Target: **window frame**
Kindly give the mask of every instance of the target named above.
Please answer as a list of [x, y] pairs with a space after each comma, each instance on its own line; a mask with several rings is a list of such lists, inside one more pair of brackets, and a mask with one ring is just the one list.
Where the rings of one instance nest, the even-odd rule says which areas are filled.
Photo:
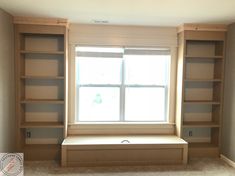
[[[169, 119], [169, 112], [170, 106], [169, 102], [170, 88], [169, 90], [171, 75], [171, 69], [172, 53], [171, 48], [167, 47], [162, 47], [162, 49], [169, 51], [170, 58], [168, 61], [166, 69], [166, 84], [158, 84], [153, 85], [143, 84], [125, 84], [125, 75], [126, 77], [125, 70], [126, 72], [125, 55], [123, 51], [123, 53], [121, 63], [121, 81], [120, 85], [118, 84], [82, 84], [78, 85], [76, 82], [76, 75], [77, 71], [75, 66], [75, 71], [73, 71], [73, 76], [75, 76], [75, 92], [76, 96], [74, 96], [76, 100], [74, 101], [75, 103], [75, 118], [74, 122], [77, 123], [89, 123], [93, 124], [102, 123], [124, 123], [122, 124], [129, 123], [139, 123], [137, 124], [146, 123], [168, 123], [172, 120]], [[76, 97], [79, 96], [77, 92], [80, 87], [110, 87], [118, 87], [120, 90], [120, 103], [119, 112], [120, 118], [119, 116], [119, 121], [79, 121], [78, 113], [79, 109], [79, 105], [76, 101], [80, 98]], [[149, 120], [143, 121], [134, 120], [136, 121], [125, 120], [125, 104], [126, 92], [126, 88], [130, 88], [128, 87], [139, 88], [164, 88], [165, 95], [164, 118], [163, 120], [159, 120], [153, 121]], [[135, 47], [135, 49], [156, 49], [161, 49], [161, 47]], [[85, 47], [106, 47], [110, 48], [113, 46], [93, 46], [89, 45], [85, 46]], [[74, 48], [73, 52], [76, 52], [76, 47], [84, 47], [84, 46], [80, 45], [75, 45]], [[74, 57], [75, 61], [75, 65], [78, 65], [77, 64], [77, 56], [75, 53]], [[123, 48], [124, 51], [126, 47], [122, 47], [118, 46], [118, 48]]]
[[[173, 46], [169, 45], [165, 47], [169, 47], [171, 52], [170, 69], [170, 79], [168, 99], [168, 111], [169, 121], [165, 123], [153, 123], [143, 122], [139, 123], [135, 122], [128, 122], [123, 123], [119, 122], [113, 123], [102, 122], [98, 123], [93, 123], [87, 122], [89, 123], [81, 122], [77, 123], [75, 120], [76, 116], [75, 115], [75, 108], [76, 86], [75, 69], [76, 53], [75, 49], [77, 45], [83, 46], [92, 45], [96, 46], [95, 42], [83, 44], [79, 44], [78, 42], [69, 44], [68, 61], [68, 75], [67, 79], [68, 83], [68, 120], [68, 134], [72, 135], [76, 135], [81, 134], [79, 135], [100, 134], [108, 134], [112, 135], [123, 134], [173, 134], [175, 133], [175, 128], [176, 120], [175, 116], [176, 110], [176, 96], [177, 62], [177, 47], [173, 45]], [[112, 46], [117, 47], [121, 45], [106, 44], [106, 45], [99, 44], [98, 46]], [[151, 47], [147, 45], [137, 46], [140, 47]], [[157, 45], [152, 47], [164, 47]]]

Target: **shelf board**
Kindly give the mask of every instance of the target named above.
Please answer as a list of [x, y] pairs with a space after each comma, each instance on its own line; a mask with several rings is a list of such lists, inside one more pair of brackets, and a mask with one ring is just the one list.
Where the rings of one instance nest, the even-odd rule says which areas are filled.
[[194, 100], [196, 101], [189, 100], [191, 101], [184, 101], [184, 104], [207, 104], [211, 105], [209, 104], [214, 105], [220, 105], [220, 102], [218, 101], [208, 101], [202, 100], [204, 101], [196, 100], [198, 101]]
[[41, 149], [60, 149], [61, 148], [61, 144], [25, 144], [23, 148], [26, 149], [34, 149], [32, 150], [36, 149], [34, 150]]
[[221, 126], [217, 123], [213, 122], [183, 122], [183, 127], [187, 128], [188, 127], [212, 127], [210, 128], [215, 127], [219, 127]]
[[184, 79], [185, 82], [220, 82], [223, 80], [221, 79]]
[[50, 99], [24, 99], [26, 100], [21, 100], [21, 104], [64, 104], [64, 100]]
[[21, 124], [20, 128], [64, 128], [64, 124], [61, 122], [26, 122], [22, 124]]
[[59, 54], [64, 54], [64, 51], [41, 51], [27, 50], [21, 50], [20, 53], [23, 54], [54, 54], [59, 55], [57, 54], [61, 55]]
[[188, 59], [223, 59], [223, 56], [195, 56], [185, 55], [185, 58]]
[[56, 79], [57, 81], [57, 79], [62, 80], [64, 79], [64, 76], [21, 76], [21, 79], [43, 79], [52, 80]]
[[219, 148], [219, 146], [215, 144], [211, 143], [189, 143], [189, 148]]

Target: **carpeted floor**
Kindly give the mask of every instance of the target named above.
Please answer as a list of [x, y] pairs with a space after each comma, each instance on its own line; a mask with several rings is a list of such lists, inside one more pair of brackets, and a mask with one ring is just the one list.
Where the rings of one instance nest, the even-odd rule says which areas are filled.
[[57, 175], [64, 176], [62, 175], [69, 176], [127, 176], [235, 176], [235, 168], [233, 168], [228, 165], [220, 159], [210, 159], [204, 158], [202, 159], [194, 159], [190, 160], [188, 165], [178, 165], [144, 166], [124, 167], [126, 166], [118, 167], [92, 167], [70, 168], [61, 168], [58, 163], [52, 162], [46, 161], [48, 162], [26, 162], [24, 171], [26, 176], [43, 176], [45, 175], [50, 176]]

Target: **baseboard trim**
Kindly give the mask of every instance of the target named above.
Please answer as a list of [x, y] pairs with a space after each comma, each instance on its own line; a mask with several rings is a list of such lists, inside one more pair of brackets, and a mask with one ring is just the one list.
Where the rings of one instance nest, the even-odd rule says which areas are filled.
[[235, 168], [235, 162], [231, 160], [225, 156], [221, 154], [220, 157], [223, 161], [224, 161], [229, 165]]

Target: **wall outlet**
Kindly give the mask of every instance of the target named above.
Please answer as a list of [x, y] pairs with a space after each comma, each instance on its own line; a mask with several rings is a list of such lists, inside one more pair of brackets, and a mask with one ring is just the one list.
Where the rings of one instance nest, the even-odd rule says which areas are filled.
[[189, 131], [189, 136], [192, 137], [193, 136], [193, 132], [191, 131]]
[[32, 132], [28, 131], [27, 130], [26, 135], [27, 138], [31, 138], [31, 133]]

